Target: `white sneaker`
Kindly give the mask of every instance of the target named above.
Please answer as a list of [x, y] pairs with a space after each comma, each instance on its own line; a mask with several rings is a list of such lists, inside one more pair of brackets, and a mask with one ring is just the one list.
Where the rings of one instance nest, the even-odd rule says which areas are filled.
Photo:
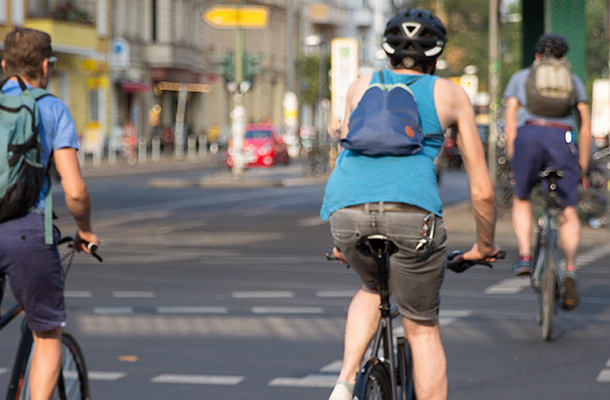
[[354, 387], [354, 385], [343, 381], [339, 381], [341, 382], [337, 382], [328, 400], [352, 400], [352, 396]]

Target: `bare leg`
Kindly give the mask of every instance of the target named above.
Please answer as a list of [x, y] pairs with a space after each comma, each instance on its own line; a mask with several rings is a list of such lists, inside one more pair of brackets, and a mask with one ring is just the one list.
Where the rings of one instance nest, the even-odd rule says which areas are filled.
[[343, 381], [351, 383], [355, 383], [356, 376], [366, 350], [376, 331], [380, 315], [379, 304], [380, 306], [380, 298], [378, 292], [370, 289], [362, 285], [357, 292], [351, 302], [348, 311], [345, 330], [344, 353], [342, 366], [338, 381]]
[[561, 243], [565, 258], [567, 267], [575, 267], [575, 261], [580, 239], [580, 222], [575, 207], [566, 207], [561, 216], [561, 222], [560, 233]]
[[532, 222], [531, 205], [529, 200], [521, 200], [514, 196], [513, 200], [512, 219], [513, 227], [518, 244], [520, 256], [531, 254], [531, 234]]
[[410, 320], [403, 317], [403, 326], [411, 349], [413, 361], [413, 376], [416, 396], [418, 400], [443, 400], [447, 399], [448, 387], [446, 358], [441, 340], [438, 321], [423, 322]]
[[49, 400], [58, 380], [61, 352], [61, 328], [58, 327], [52, 330], [44, 332], [33, 332], [34, 338], [34, 348], [31, 367], [29, 384], [31, 393], [31, 400]]

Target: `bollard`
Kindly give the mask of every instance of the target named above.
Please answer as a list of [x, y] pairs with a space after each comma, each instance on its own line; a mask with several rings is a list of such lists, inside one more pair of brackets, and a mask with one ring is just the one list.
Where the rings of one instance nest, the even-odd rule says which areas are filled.
[[207, 137], [204, 135], [199, 135], [198, 138], [199, 146], [198, 150], [198, 154], [199, 158], [204, 158], [207, 154]]
[[152, 150], [151, 158], [153, 162], [158, 162], [160, 159], [160, 154], [161, 142], [160, 137], [156, 136], [152, 138], [152, 142], [151, 145], [152, 147], [151, 152]]
[[146, 140], [143, 136], [138, 139], [138, 163], [143, 164], [145, 164], [147, 156], [146, 151]]
[[196, 151], [197, 139], [195, 135], [189, 135], [187, 138], [187, 156], [189, 160], [194, 160], [196, 157]]

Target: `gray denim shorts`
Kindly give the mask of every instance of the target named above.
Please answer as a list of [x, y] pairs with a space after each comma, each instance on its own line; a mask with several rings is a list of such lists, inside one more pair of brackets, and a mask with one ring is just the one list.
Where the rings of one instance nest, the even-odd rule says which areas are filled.
[[419, 321], [432, 321], [438, 318], [440, 299], [440, 290], [444, 277], [446, 257], [445, 251], [446, 243], [446, 231], [442, 218], [436, 217], [436, 227], [433, 243], [422, 250], [415, 250], [418, 243], [423, 237], [423, 225], [426, 214], [417, 212], [387, 211], [368, 211], [345, 208], [333, 213], [330, 217], [331, 232], [334, 243], [344, 254], [349, 264], [359, 275], [366, 286], [375, 289], [378, 285], [377, 267], [374, 260], [361, 254], [356, 248], [356, 243], [360, 238], [373, 234], [382, 234], [389, 237], [396, 245], [399, 250], [390, 257], [390, 287], [395, 298], [401, 315], [409, 319]]

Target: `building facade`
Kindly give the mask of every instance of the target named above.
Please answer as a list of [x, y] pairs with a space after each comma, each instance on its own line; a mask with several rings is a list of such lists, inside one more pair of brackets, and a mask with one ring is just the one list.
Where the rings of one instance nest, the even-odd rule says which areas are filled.
[[51, 34], [54, 54], [58, 59], [57, 67], [47, 88], [67, 104], [74, 118], [82, 150], [81, 154], [92, 154], [97, 161], [101, 158], [106, 135], [109, 127], [109, 71], [106, 59], [110, 35], [110, 25], [109, 20], [110, 4], [109, 0], [0, 0], [0, 34], [2, 38], [16, 27], [26, 27], [40, 30]]

